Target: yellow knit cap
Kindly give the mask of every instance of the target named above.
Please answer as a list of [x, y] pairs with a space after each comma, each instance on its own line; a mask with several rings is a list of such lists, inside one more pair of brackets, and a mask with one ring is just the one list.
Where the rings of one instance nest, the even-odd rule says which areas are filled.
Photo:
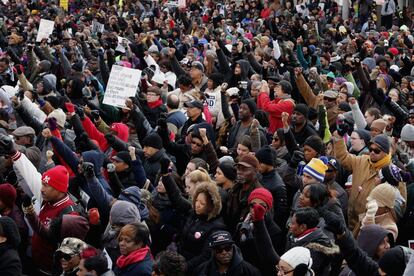
[[324, 180], [325, 175], [326, 171], [328, 168], [324, 163], [322, 160], [316, 158], [312, 158], [310, 162], [307, 164], [303, 170], [303, 173], [305, 173], [311, 176], [320, 182], [323, 182]]

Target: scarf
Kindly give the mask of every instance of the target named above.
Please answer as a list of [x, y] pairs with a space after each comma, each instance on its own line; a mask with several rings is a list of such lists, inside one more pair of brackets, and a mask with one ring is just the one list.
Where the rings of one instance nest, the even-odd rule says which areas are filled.
[[117, 259], [117, 266], [121, 269], [129, 265], [140, 262], [141, 261], [145, 258], [149, 251], [150, 250], [148, 246], [145, 246], [145, 247], [138, 249], [126, 256], [122, 255]]
[[162, 99], [158, 99], [157, 101], [151, 102], [147, 102], [149, 108], [152, 109], [156, 108], [157, 107], [162, 105], [163, 104]]
[[378, 171], [384, 167], [390, 164], [391, 160], [391, 154], [387, 154], [385, 157], [380, 160], [376, 162], [372, 162], [370, 159], [371, 166], [372, 165], [376, 171]]

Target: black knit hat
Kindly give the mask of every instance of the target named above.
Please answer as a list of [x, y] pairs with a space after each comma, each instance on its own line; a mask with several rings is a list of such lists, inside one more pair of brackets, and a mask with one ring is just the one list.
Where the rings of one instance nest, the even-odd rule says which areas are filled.
[[353, 131], [356, 132], [360, 138], [364, 140], [366, 146], [368, 146], [371, 139], [370, 132], [366, 131], [368, 130], [362, 129], [358, 129]]
[[259, 162], [264, 164], [273, 166], [274, 164], [274, 156], [272, 152], [272, 148], [269, 146], [264, 146], [257, 151], [255, 155]]
[[132, 161], [129, 152], [125, 151], [120, 151], [122, 152], [119, 152], [114, 156], [110, 159], [112, 159], [119, 162], [123, 162], [130, 166]]
[[297, 104], [294, 109], [294, 111], [296, 111], [302, 114], [307, 118], [308, 118], [309, 110], [309, 108], [304, 104]]
[[313, 135], [309, 137], [304, 141], [304, 145], [307, 145], [316, 151], [318, 154], [323, 155], [324, 155], [325, 151], [325, 145], [323, 141], [320, 137], [316, 135]]
[[152, 147], [156, 149], [161, 149], [163, 148], [162, 141], [161, 137], [158, 134], [154, 133], [147, 136], [143, 139], [142, 146], [145, 147], [145, 146]]
[[252, 115], [254, 115], [257, 109], [257, 106], [254, 100], [252, 99], [247, 99], [242, 102], [242, 103], [246, 104], [248, 107]]
[[237, 175], [237, 171], [235, 167], [234, 166], [234, 162], [229, 161], [225, 161], [221, 163], [220, 162], [219, 167], [223, 173], [224, 176], [228, 179], [232, 181], [233, 181], [236, 179]]
[[0, 217], [0, 236], [6, 237], [7, 239], [6, 244], [10, 246], [11, 248], [16, 249], [17, 249], [18, 245], [20, 244], [21, 240], [19, 233], [18, 228], [14, 220], [8, 217], [4, 216], [5, 217]]
[[378, 262], [378, 264], [382, 271], [386, 273], [386, 275], [395, 276], [403, 275], [406, 265], [406, 260], [402, 247], [398, 246], [397, 246], [390, 249], [384, 253], [384, 254]]
[[388, 136], [384, 134], [380, 134], [371, 139], [371, 144], [375, 144], [384, 152], [388, 154], [390, 151], [391, 145], [390, 140]]
[[224, 79], [223, 75], [219, 73], [212, 73], [209, 77], [213, 82], [215, 86], [219, 86], [220, 85], [223, 83]]

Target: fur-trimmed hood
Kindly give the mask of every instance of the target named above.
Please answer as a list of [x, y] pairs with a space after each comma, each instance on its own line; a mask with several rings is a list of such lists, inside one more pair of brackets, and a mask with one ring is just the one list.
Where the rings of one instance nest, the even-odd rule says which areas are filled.
[[204, 193], [209, 196], [207, 200], [213, 204], [212, 208], [210, 212], [207, 217], [208, 221], [212, 220], [220, 214], [222, 208], [221, 199], [217, 186], [213, 183], [209, 182], [205, 182], [198, 184], [198, 185], [194, 194], [192, 202], [193, 209], [195, 210], [195, 205], [196, 199], [200, 193]]
[[331, 242], [329, 243], [331, 244], [323, 244], [315, 242], [312, 242], [304, 246], [310, 250], [316, 251], [321, 253], [325, 255], [336, 255], [340, 253], [340, 248], [335, 243]]

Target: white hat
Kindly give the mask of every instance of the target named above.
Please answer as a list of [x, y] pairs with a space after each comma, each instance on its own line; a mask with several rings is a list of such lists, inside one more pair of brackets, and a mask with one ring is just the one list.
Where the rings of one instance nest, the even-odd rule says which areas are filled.
[[294, 247], [281, 256], [280, 259], [288, 263], [294, 270], [298, 265], [302, 264], [306, 264], [310, 269], [312, 266], [313, 262], [310, 254], [310, 250], [304, 247]]
[[406, 141], [410, 142], [414, 141], [414, 126], [410, 124], [407, 124], [402, 128], [401, 133], [401, 139], [402, 141]]
[[399, 72], [400, 68], [396, 65], [394, 65], [396, 64], [392, 65], [391, 64], [390, 69], [396, 71], [394, 72]]
[[153, 52], [159, 52], [159, 51], [158, 47], [154, 44], [152, 45], [148, 48], [148, 52], [152, 53]]
[[55, 118], [57, 123], [60, 127], [64, 128], [66, 119], [66, 115], [61, 108], [53, 110], [50, 114], [49, 112], [48, 118], [52, 118], [51, 117]]

